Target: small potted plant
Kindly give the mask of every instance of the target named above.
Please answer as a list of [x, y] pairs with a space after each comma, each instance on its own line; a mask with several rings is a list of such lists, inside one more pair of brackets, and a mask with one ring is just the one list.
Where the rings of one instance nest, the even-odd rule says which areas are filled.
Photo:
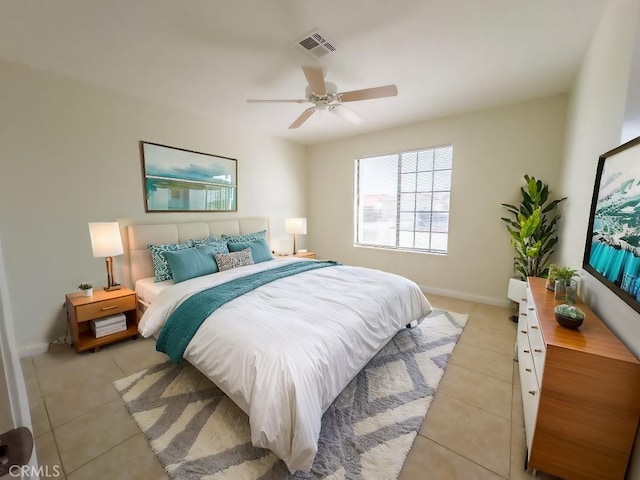
[[576, 329], [582, 325], [584, 318], [584, 312], [574, 305], [562, 304], [555, 307], [554, 311], [556, 320], [561, 326], [572, 329]]
[[557, 280], [563, 280], [566, 284], [574, 277], [579, 276], [577, 270], [575, 270], [565, 266], [559, 266], [555, 264], [550, 264], [546, 284], [546, 288], [551, 291], [555, 291], [555, 284]]
[[84, 296], [92, 296], [93, 294], [93, 285], [90, 283], [80, 283], [78, 286], [79, 289], [82, 290]]
[[578, 284], [574, 277], [578, 276], [577, 270], [564, 266], [551, 265], [547, 279], [547, 288], [555, 292], [555, 299], [570, 304], [574, 304], [577, 299], [577, 290]]

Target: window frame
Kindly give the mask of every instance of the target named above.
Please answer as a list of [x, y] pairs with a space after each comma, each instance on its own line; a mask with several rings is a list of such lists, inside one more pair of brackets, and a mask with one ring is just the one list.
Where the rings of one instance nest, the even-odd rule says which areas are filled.
[[[451, 198], [453, 179], [453, 163], [454, 145], [450, 143], [420, 148], [414, 148], [398, 152], [382, 153], [363, 156], [355, 159], [354, 164], [354, 247], [379, 249], [445, 256], [449, 253], [450, 218], [451, 212]], [[363, 243], [359, 238], [359, 234], [361, 218], [361, 205], [360, 184], [360, 161], [381, 157], [396, 157], [397, 167], [396, 204], [396, 218], [395, 245], [388, 245], [372, 243]], [[417, 193], [426, 193], [431, 195], [430, 226], [428, 233], [446, 233], [433, 231], [433, 213], [444, 213], [448, 215], [446, 232], [447, 236], [446, 250], [428, 248], [406, 247], [400, 245], [400, 219], [402, 213], [413, 213], [413, 230], [409, 231], [413, 234], [413, 242], [415, 246], [415, 232], [425, 232], [425, 230], [416, 230], [416, 216], [419, 211], [415, 210], [418, 198], [414, 199], [414, 209], [410, 211], [401, 211], [401, 197], [403, 193], [414, 193], [417, 197]], [[451, 167], [444, 169], [436, 169], [434, 164], [432, 170], [424, 170], [432, 174], [431, 190], [427, 192], [402, 192], [402, 156], [413, 153], [418, 154], [422, 152], [434, 151], [449, 147], [451, 158]], [[450, 181], [448, 190], [434, 190], [433, 178], [436, 171], [450, 171]], [[433, 211], [433, 194], [445, 192], [449, 194], [449, 208], [445, 211]], [[421, 172], [417, 161], [415, 171], [403, 173], [415, 173], [417, 182], [417, 174]], [[362, 210], [362, 217], [364, 217], [364, 210]]]

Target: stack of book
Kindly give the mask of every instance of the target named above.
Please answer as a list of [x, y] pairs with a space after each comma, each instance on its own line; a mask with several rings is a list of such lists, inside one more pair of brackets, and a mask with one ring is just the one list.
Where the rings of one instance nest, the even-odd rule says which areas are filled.
[[97, 338], [127, 330], [126, 317], [122, 312], [114, 315], [91, 321], [91, 328], [93, 335]]

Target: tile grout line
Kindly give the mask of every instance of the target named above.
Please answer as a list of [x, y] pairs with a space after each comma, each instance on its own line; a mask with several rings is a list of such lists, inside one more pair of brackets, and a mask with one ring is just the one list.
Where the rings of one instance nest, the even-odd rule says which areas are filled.
[[450, 448], [427, 436], [420, 433], [418, 435], [431, 442], [439, 446], [455, 455], [464, 459], [488, 472], [492, 473], [501, 479], [508, 480], [510, 478], [505, 477], [494, 471], [478, 463], [472, 459], [465, 456], [460, 453], [455, 451]]

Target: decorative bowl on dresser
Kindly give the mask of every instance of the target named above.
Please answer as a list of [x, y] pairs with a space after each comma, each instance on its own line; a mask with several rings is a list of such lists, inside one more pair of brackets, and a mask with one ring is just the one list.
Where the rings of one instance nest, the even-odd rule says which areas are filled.
[[562, 304], [556, 306], [554, 310], [556, 321], [561, 325], [566, 328], [574, 329], [578, 328], [582, 325], [584, 318], [584, 312], [573, 305]]
[[630, 457], [640, 416], [640, 363], [598, 317], [579, 298], [576, 304], [584, 313], [584, 320], [579, 330], [564, 328], [556, 322], [554, 311], [556, 305], [554, 294], [545, 288], [545, 279], [529, 277], [526, 299], [520, 305], [517, 339], [519, 369], [523, 403], [527, 449], [525, 468], [542, 471], [566, 479], [623, 479]]

